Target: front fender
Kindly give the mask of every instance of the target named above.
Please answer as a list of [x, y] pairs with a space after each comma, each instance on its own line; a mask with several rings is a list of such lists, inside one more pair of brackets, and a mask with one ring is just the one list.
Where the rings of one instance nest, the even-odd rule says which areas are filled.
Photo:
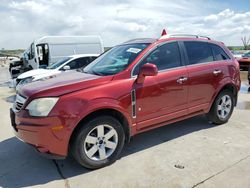
[[110, 98], [99, 98], [97, 99], [96, 99], [89, 101], [86, 109], [81, 114], [81, 119], [82, 119], [88, 115], [98, 110], [106, 109], [110, 109], [115, 110], [121, 113], [127, 120], [130, 126], [131, 124], [132, 126], [133, 122], [129, 113], [128, 107], [124, 106], [122, 106], [120, 102], [117, 100]]
[[131, 131], [131, 136], [133, 135], [134, 131], [133, 126], [133, 122], [131, 117], [129, 114], [129, 110], [130, 105], [124, 106], [120, 105], [123, 104], [117, 100], [110, 98], [99, 98], [91, 100], [87, 100], [79, 98], [71, 98], [65, 97], [60, 103], [60, 98], [58, 102], [58, 103], [49, 115], [50, 116], [56, 116], [60, 118], [60, 122], [64, 127], [65, 128], [60, 131], [55, 133], [58, 138], [64, 140], [64, 143], [68, 143], [65, 146], [65, 151], [68, 151], [69, 144], [71, 136], [81, 120], [88, 116], [90, 114], [96, 111], [100, 110], [104, 110], [108, 109], [115, 110], [119, 112], [126, 118], [130, 128], [132, 132]]

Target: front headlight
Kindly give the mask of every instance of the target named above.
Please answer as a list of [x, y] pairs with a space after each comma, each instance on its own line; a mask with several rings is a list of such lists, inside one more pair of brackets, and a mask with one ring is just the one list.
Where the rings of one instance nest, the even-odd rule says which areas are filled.
[[59, 98], [53, 97], [49, 97], [51, 98], [41, 98], [35, 99], [29, 103], [26, 109], [29, 110], [29, 114], [32, 116], [36, 116], [43, 117], [48, 115], [57, 102]]

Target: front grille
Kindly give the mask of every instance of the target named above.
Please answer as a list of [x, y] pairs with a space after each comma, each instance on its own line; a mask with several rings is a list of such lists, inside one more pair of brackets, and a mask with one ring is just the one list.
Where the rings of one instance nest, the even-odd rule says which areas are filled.
[[18, 94], [17, 93], [15, 102], [13, 106], [13, 111], [18, 112], [22, 109], [23, 106], [26, 101], [26, 98]]

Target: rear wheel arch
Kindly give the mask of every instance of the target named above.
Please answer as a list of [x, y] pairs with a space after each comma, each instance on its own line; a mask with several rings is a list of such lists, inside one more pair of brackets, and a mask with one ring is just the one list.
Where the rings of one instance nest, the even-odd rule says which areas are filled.
[[84, 126], [85, 123], [96, 117], [106, 115], [106, 116], [110, 116], [118, 120], [121, 124], [123, 128], [125, 136], [125, 142], [129, 142], [130, 138], [130, 126], [128, 121], [126, 117], [119, 111], [114, 109], [108, 108], [104, 109], [101, 109], [94, 111], [90, 113], [86, 116], [80, 120], [80, 121], [74, 129], [70, 137], [69, 144], [69, 150], [71, 145], [71, 144], [75, 136], [78, 132], [81, 127]]
[[216, 97], [214, 101], [213, 102], [212, 106], [209, 111], [206, 115], [209, 121], [214, 124], [218, 125], [226, 123], [230, 118], [232, 114], [234, 107], [234, 96], [233, 91], [231, 91], [227, 88], [223, 89], [222, 89]]
[[236, 106], [237, 102], [238, 94], [238, 90], [236, 86], [232, 83], [228, 83], [226, 84], [219, 89], [218, 90], [214, 96], [213, 95], [212, 104], [211, 102], [210, 106], [207, 110], [208, 113], [211, 109], [216, 99], [220, 94], [222, 92], [226, 90], [228, 90], [232, 92], [234, 97], [234, 106]]
[[237, 87], [233, 84], [225, 84], [227, 85], [223, 86], [217, 94], [215, 98], [223, 91], [227, 90], [232, 92], [232, 93], [234, 97], [234, 106], [236, 106], [237, 102], [237, 98], [238, 92]]

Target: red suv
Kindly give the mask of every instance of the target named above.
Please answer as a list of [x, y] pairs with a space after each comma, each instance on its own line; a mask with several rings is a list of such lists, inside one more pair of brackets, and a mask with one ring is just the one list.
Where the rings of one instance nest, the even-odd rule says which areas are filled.
[[80, 164], [88, 168], [95, 169], [111, 164], [119, 157], [125, 142], [129, 141], [131, 136], [139, 133], [201, 114], [206, 114], [209, 120], [215, 124], [222, 124], [228, 121], [237, 102], [237, 95], [240, 88], [240, 78], [239, 65], [228, 49], [220, 42], [213, 41], [209, 38], [194, 36], [164, 36], [159, 39], [135, 39], [114, 47], [99, 57], [81, 71], [72, 71], [28, 84], [21, 89], [17, 95], [14, 105], [10, 112], [13, 127], [18, 138], [31, 145], [41, 153], [56, 158], [65, 158], [70, 152]]

